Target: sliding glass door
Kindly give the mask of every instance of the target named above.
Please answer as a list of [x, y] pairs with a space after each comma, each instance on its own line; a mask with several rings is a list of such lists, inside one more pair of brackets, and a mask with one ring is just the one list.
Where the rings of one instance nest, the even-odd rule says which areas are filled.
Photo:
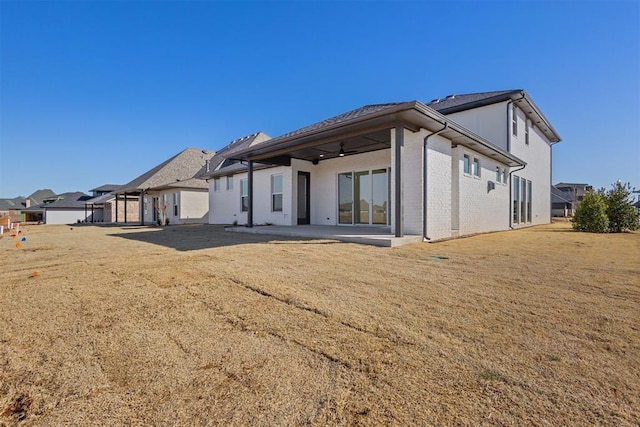
[[389, 190], [387, 169], [376, 169], [378, 170], [349, 172], [338, 174], [338, 224], [353, 225], [388, 225], [388, 198]]

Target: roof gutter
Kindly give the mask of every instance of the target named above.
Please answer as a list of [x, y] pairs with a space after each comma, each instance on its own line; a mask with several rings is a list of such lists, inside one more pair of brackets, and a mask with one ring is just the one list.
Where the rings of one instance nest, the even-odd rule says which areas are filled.
[[427, 236], [427, 167], [428, 153], [427, 149], [428, 143], [429, 138], [440, 133], [444, 131], [448, 128], [449, 124], [445, 120], [444, 126], [440, 129], [429, 134], [424, 138], [423, 143], [423, 157], [422, 161], [423, 179], [422, 184], [423, 188], [422, 203], [422, 210], [423, 216], [422, 220], [423, 230], [422, 237], [423, 235], [423, 241], [428, 241], [432, 240]]

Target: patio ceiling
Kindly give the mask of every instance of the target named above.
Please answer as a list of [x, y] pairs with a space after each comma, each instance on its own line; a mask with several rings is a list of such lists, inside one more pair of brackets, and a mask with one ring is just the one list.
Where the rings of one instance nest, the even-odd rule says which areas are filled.
[[292, 150], [288, 154], [293, 158], [314, 162], [339, 157], [342, 149], [344, 156], [358, 154], [385, 149], [389, 149], [391, 146], [390, 129], [383, 129], [374, 132], [348, 137], [338, 139], [334, 141], [325, 142], [321, 144]]

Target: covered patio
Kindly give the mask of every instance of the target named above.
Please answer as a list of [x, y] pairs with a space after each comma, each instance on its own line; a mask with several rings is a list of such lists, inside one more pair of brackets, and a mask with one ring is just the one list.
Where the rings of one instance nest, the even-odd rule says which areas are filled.
[[323, 239], [377, 246], [384, 247], [395, 247], [413, 243], [418, 243], [422, 241], [422, 237], [418, 235], [405, 235], [401, 237], [396, 237], [391, 231], [390, 227], [367, 227], [312, 225], [282, 226], [274, 225], [248, 227], [244, 226], [226, 227], [226, 231], [246, 233], [293, 237], [300, 237], [314, 239]]

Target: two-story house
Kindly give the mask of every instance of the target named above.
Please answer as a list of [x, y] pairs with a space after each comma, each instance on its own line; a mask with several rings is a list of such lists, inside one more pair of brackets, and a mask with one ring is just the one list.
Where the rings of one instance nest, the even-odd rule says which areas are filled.
[[225, 157], [236, 162], [232, 167], [217, 167], [202, 177], [209, 179], [209, 223], [219, 223], [296, 225], [303, 224], [353, 227], [362, 226], [377, 227], [395, 236], [417, 235], [428, 241], [550, 222], [551, 145], [561, 139], [524, 90], [514, 90], [451, 96], [426, 104], [416, 101], [365, 106], [262, 142], [227, 150]]

